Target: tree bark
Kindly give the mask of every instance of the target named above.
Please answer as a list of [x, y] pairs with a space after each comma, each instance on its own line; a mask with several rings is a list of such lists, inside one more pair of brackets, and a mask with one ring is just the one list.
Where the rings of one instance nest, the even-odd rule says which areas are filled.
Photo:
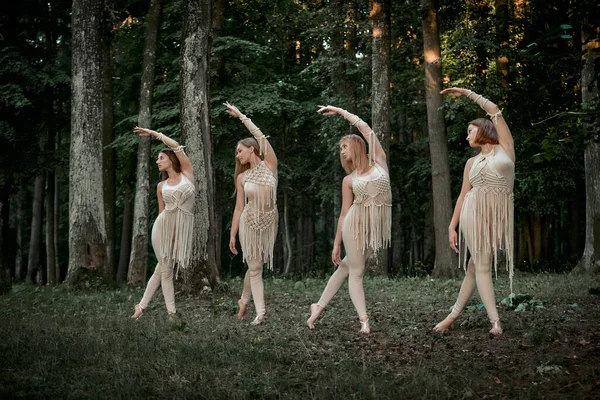
[[495, 20], [497, 39], [499, 47], [498, 54], [496, 58], [497, 69], [501, 88], [509, 88], [509, 56], [508, 58], [509, 42], [508, 17], [509, 13], [509, 0], [495, 0]]
[[[372, 128], [383, 146], [385, 153], [389, 156], [391, 130], [390, 117], [390, 84], [389, 73], [391, 40], [390, 35], [390, 15], [391, 11], [390, 0], [372, 0], [370, 14], [372, 30]], [[387, 248], [380, 250], [370, 258], [368, 267], [370, 271], [378, 275], [388, 276], [388, 260], [389, 252]]]
[[[26, 283], [32, 284], [37, 282], [37, 277], [41, 264], [41, 258], [43, 234], [44, 195], [45, 183], [45, 173], [39, 172], [35, 179], [34, 188], [34, 193], [32, 205], [32, 212], [30, 237], [29, 252], [27, 270]], [[47, 147], [47, 142], [48, 132], [44, 131], [40, 134], [39, 145], [39, 149], [40, 153], [45, 151]], [[41, 172], [41, 166], [42, 154], [38, 158], [38, 167]]]
[[[585, 245], [583, 255], [574, 271], [576, 273], [584, 273], [588, 274], [600, 272], [600, 172], [600, 123], [598, 114], [590, 114], [584, 118], [583, 128], [587, 138], [587, 142], [584, 152], [585, 180], [586, 192], [586, 222]], [[596, 12], [587, 14], [584, 18], [581, 29], [581, 35], [583, 59], [583, 66], [581, 76], [582, 100], [582, 109], [589, 111], [598, 111], [600, 101], [598, 76], [600, 75], [600, 16]]]
[[[149, 178], [151, 143], [151, 137], [140, 137], [138, 147], [136, 178], [135, 205], [133, 213], [133, 232], [131, 240], [131, 253], [129, 258], [128, 285], [144, 285], [146, 281], [149, 223], [148, 219], [149, 211]], [[155, 73], [156, 51], [161, 4], [160, 0], [152, 0], [147, 17], [140, 95], [140, 107], [138, 119], [138, 125], [147, 128], [152, 128], [152, 103]]]
[[15, 273], [15, 282], [22, 282], [25, 277], [26, 272], [24, 262], [24, 258], [23, 249], [24, 245], [23, 240], [23, 225], [25, 218], [25, 203], [27, 194], [25, 189], [22, 182], [17, 195], [16, 210], [16, 228]]
[[[47, 172], [46, 212], [46, 257], [47, 281], [49, 285], [55, 285], [58, 283], [56, 279], [56, 271], [57, 267], [56, 260], [56, 242], [57, 238], [55, 235], [55, 209], [56, 205], [55, 200], [55, 183], [56, 175], [53, 169]], [[55, 133], [54, 114], [53, 99], [54, 97], [52, 88], [47, 88], [48, 130], [48, 149], [55, 151]]]
[[115, 279], [116, 267], [115, 244], [116, 236], [116, 151], [110, 144], [115, 140], [114, 123], [114, 115], [112, 81], [113, 69], [111, 50], [112, 42], [112, 27], [110, 15], [110, 11], [113, 7], [113, 0], [104, 0], [101, 41], [102, 81], [103, 88], [102, 92], [103, 120], [102, 118], [103, 177], [104, 211], [105, 214], [107, 259], [104, 268], [105, 275], [111, 279]]
[[457, 258], [448, 244], [448, 225], [452, 215], [452, 210], [448, 153], [443, 112], [439, 109], [442, 105], [442, 97], [440, 93], [442, 82], [441, 53], [437, 18], [438, 8], [438, 0], [420, 0], [423, 14], [423, 30], [425, 69], [425, 86], [429, 143], [431, 158], [433, 205], [433, 215], [435, 235], [435, 259], [433, 275], [437, 277], [446, 277], [457, 276]]
[[9, 226], [10, 194], [13, 181], [13, 176], [11, 172], [4, 171], [3, 182], [0, 192], [0, 295], [10, 293], [11, 289], [11, 282], [10, 271], [6, 255], [7, 255], [7, 248], [9, 233]]
[[209, 83], [209, 64], [211, 40], [211, 26], [212, 2], [208, 0], [187, 0], [181, 55], [180, 89], [181, 109], [181, 126], [182, 138], [186, 145], [186, 150], [195, 170], [196, 206], [194, 214], [194, 236], [190, 268], [184, 275], [186, 291], [195, 291], [204, 285], [204, 279], [208, 279], [212, 287], [221, 282], [216, 263], [216, 246], [214, 212], [214, 176], [212, 156], [212, 136], [210, 128], [210, 106], [208, 93]]
[[73, 0], [72, 13], [72, 79], [71, 134], [69, 177], [69, 263], [66, 281], [72, 284], [85, 283], [86, 277], [94, 276], [105, 280], [104, 269], [107, 262], [106, 225], [104, 209], [102, 161], [103, 115], [103, 91], [101, 61], [102, 10], [103, 0]]
[[132, 252], [132, 241], [134, 206], [134, 202], [133, 195], [128, 187], [123, 197], [124, 206], [122, 222], [122, 230], [118, 265], [116, 278], [117, 282], [126, 282], [128, 275], [128, 269], [131, 250]]

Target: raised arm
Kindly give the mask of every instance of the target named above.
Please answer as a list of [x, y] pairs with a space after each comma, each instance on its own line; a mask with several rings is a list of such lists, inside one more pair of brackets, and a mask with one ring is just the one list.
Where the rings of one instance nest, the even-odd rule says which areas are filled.
[[181, 146], [178, 142], [171, 138], [159, 132], [154, 131], [149, 129], [143, 128], [136, 126], [133, 130], [141, 136], [152, 136], [162, 141], [165, 145], [173, 150], [179, 161], [181, 167], [181, 171], [190, 181], [194, 182], [194, 172], [193, 167], [189, 158], [184, 151], [184, 146]]
[[387, 156], [377, 136], [373, 131], [368, 124], [364, 122], [361, 118], [341, 108], [333, 106], [319, 106], [320, 108], [317, 112], [321, 113], [326, 116], [339, 114], [341, 115], [359, 130], [369, 145], [369, 153], [373, 160], [389, 172], [387, 164]]
[[478, 105], [489, 115], [496, 128], [499, 143], [514, 162], [515, 160], [514, 141], [509, 128], [502, 114], [502, 112], [497, 105], [481, 95], [479, 95], [472, 91], [462, 88], [449, 88], [441, 91], [440, 94], [448, 94], [454, 96], [465, 96], [476, 103]]
[[248, 118], [243, 114], [240, 111], [237, 107], [227, 102], [223, 103], [227, 108], [226, 112], [231, 115], [240, 119], [244, 125], [246, 127], [259, 143], [261, 153], [267, 166], [276, 174], [278, 162], [276, 155], [268, 139], [256, 125]]

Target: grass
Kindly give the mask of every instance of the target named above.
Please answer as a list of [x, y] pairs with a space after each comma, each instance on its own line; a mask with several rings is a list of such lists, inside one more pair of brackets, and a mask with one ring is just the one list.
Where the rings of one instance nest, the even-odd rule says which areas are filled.
[[[521, 312], [500, 308], [505, 335], [491, 338], [485, 310], [468, 310], [446, 335], [433, 335], [430, 328], [447, 314], [461, 283], [457, 280], [410, 279], [390, 280], [374, 278], [364, 281], [372, 324], [372, 335], [359, 335], [359, 324], [345, 287], [339, 292], [312, 331], [305, 326], [309, 304], [317, 300], [326, 282], [315, 278], [297, 282], [281, 279], [268, 279], [265, 283], [268, 323], [261, 326], [250, 326], [253, 309], [242, 323], [235, 319], [242, 280], [229, 280], [226, 292], [176, 298], [180, 320], [169, 324], [160, 293], [139, 321], [128, 319], [143, 290], [126, 288], [101, 292], [68, 291], [64, 289], [16, 285], [10, 295], [0, 297], [0, 355], [4, 361], [0, 367], [0, 398], [112, 398], [284, 399], [303, 398], [333, 399], [556, 398], [592, 399], [600, 394], [600, 296], [588, 294], [589, 289], [600, 286], [599, 278], [558, 275], [524, 275], [515, 277], [516, 292], [525, 293], [542, 302], [545, 307]], [[506, 276], [495, 281], [498, 301], [508, 293]], [[471, 304], [480, 302], [475, 294]]]

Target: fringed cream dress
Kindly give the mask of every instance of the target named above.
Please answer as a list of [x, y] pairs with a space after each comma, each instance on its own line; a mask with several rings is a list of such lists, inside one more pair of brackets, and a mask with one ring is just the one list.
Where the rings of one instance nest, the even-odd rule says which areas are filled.
[[161, 285], [168, 313], [176, 313], [174, 298], [173, 277], [173, 270], [176, 266], [184, 269], [188, 267], [192, 245], [194, 219], [193, 212], [195, 201], [195, 188], [192, 182], [182, 174], [180, 181], [177, 185], [169, 185], [166, 179], [163, 184], [161, 191], [165, 207], [163, 211], [159, 214], [153, 226], [151, 240], [158, 263], [153, 274], [148, 283], [140, 306], [145, 309], [158, 287]]
[[363, 285], [363, 277], [366, 260], [372, 252], [389, 246], [391, 241], [391, 227], [392, 197], [389, 174], [380, 165], [376, 164], [367, 175], [359, 176], [355, 171], [352, 175], [352, 187], [354, 198], [353, 202], [344, 219], [342, 226], [342, 237], [346, 255], [339, 266], [331, 277], [318, 303], [324, 309], [348, 277], [350, 296], [360, 319], [367, 317]]
[[[515, 164], [504, 150], [501, 145], [495, 145], [491, 152], [485, 155], [479, 154], [475, 159], [469, 172], [469, 181], [473, 188], [465, 196], [460, 215], [460, 227], [459, 240], [461, 244], [463, 236], [476, 268], [481, 257], [489, 257], [493, 254], [494, 262], [494, 268], [497, 275], [497, 260], [498, 250], [504, 248], [506, 256], [506, 267], [509, 272], [510, 290], [512, 294], [512, 281], [514, 268], [513, 249], [514, 216], [513, 193]], [[462, 264], [466, 269], [466, 251], [461, 251], [459, 256], [462, 260]]]
[[239, 237], [244, 261], [249, 265], [245, 276], [244, 287], [241, 300], [248, 305], [251, 295], [254, 299], [257, 315], [264, 315], [265, 311], [262, 276], [263, 263], [267, 263], [269, 269], [273, 270], [273, 251], [278, 225], [278, 212], [276, 202], [277, 177], [268, 167], [263, 160], [257, 166], [244, 172], [243, 184], [245, 197], [245, 205], [240, 217], [239, 230]]

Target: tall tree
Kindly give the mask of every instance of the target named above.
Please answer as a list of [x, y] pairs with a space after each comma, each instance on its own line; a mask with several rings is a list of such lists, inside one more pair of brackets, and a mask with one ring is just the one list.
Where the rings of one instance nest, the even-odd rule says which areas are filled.
[[499, 47], [496, 59], [496, 64], [501, 87], [508, 88], [509, 84], [509, 59], [508, 55], [509, 45], [508, 15], [509, 11], [509, 0], [495, 0], [495, 20], [497, 40]]
[[114, 8], [114, 0], [103, 0], [103, 16], [102, 21], [101, 48], [102, 96], [103, 118], [102, 122], [103, 168], [103, 186], [107, 257], [104, 266], [106, 276], [114, 279], [116, 271], [115, 251], [116, 229], [116, 151], [111, 144], [115, 140], [114, 123], [113, 90], [112, 80], [113, 74], [112, 40], [113, 26], [111, 15]]
[[106, 232], [103, 191], [102, 152], [103, 128], [103, 91], [101, 42], [103, 13], [103, 0], [72, 0], [72, 74], [71, 133], [69, 179], [69, 261], [67, 281], [74, 284], [85, 278], [86, 273], [103, 276], [107, 258]]
[[581, 29], [581, 34], [583, 66], [581, 74], [582, 102], [584, 110], [592, 112], [584, 120], [583, 126], [588, 142], [584, 151], [586, 198], [586, 228], [584, 253], [575, 270], [581, 273], [595, 273], [600, 272], [600, 172], [600, 123], [598, 112], [600, 105], [600, 90], [598, 78], [600, 74], [600, 17], [596, 9], [596, 13], [589, 13], [584, 17]]
[[442, 85], [442, 64], [437, 15], [438, 11], [438, 0], [421, 0], [422, 14], [425, 68], [425, 89], [427, 112], [427, 123], [431, 161], [433, 204], [433, 215], [435, 235], [435, 259], [433, 276], [456, 276], [458, 272], [456, 267], [457, 261], [448, 243], [448, 225], [452, 215], [452, 206], [447, 142], [445, 128], [444, 116], [441, 110], [442, 98], [440, 92]]
[[34, 193], [32, 205], [32, 212], [30, 238], [26, 283], [36, 283], [38, 273], [42, 264], [42, 243], [43, 235], [44, 203], [45, 179], [45, 173], [43, 173], [42, 164], [43, 154], [46, 150], [47, 145], [48, 131], [41, 131], [39, 139], [39, 148], [40, 154], [38, 157], [38, 173], [35, 179], [34, 188]]
[[0, 197], [0, 295], [9, 293], [11, 289], [11, 280], [8, 257], [6, 257], [9, 233], [9, 197], [11, 186], [12, 188], [13, 177], [12, 173], [5, 173], [1, 176]]
[[[146, 280], [148, 238], [149, 192], [149, 177], [151, 142], [151, 137], [140, 137], [138, 146], [136, 180], [135, 203], [133, 210], [133, 232], [128, 277], [128, 283], [135, 285], [144, 285]], [[161, 4], [161, 0], [152, 0], [147, 17], [140, 94], [140, 105], [138, 119], [138, 126], [151, 129], [152, 125], [152, 102], [154, 85], [157, 41]]]
[[[372, 30], [372, 127], [379, 139], [385, 152], [389, 156], [391, 128], [390, 109], [390, 81], [389, 74], [391, 41], [390, 32], [390, 0], [372, 0], [370, 14]], [[388, 248], [380, 250], [377, 255], [371, 258], [372, 270], [377, 273], [383, 275], [387, 275], [388, 253]]]
[[208, 279], [214, 287], [220, 280], [216, 262], [216, 245], [214, 213], [214, 176], [212, 154], [212, 138], [210, 122], [210, 106], [208, 93], [209, 83], [209, 65], [211, 42], [212, 0], [187, 0], [181, 54], [180, 96], [181, 104], [181, 126], [182, 138], [186, 146], [186, 151], [193, 165], [197, 198], [194, 216], [194, 236], [189, 273], [184, 274], [188, 290], [194, 290], [201, 286], [204, 278]]

